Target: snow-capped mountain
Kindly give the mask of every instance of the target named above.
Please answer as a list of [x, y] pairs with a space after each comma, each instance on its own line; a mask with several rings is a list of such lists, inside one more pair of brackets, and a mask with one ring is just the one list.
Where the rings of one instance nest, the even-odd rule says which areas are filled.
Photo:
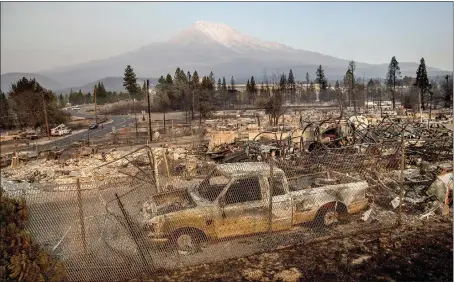
[[197, 21], [197, 22], [170, 39], [168, 42], [174, 44], [180, 44], [184, 45], [203, 42], [203, 43], [207, 44], [215, 42], [238, 52], [259, 50], [264, 51], [293, 51], [293, 49], [285, 45], [272, 42], [268, 42], [260, 40], [248, 35], [239, 32], [224, 24], [214, 23], [202, 21]]
[[[322, 65], [329, 80], [342, 79], [348, 66], [348, 61], [314, 52], [296, 49], [278, 43], [263, 41], [235, 30], [228, 26], [223, 24], [198, 21], [166, 41], [152, 44], [118, 56], [71, 66], [45, 71], [39, 73], [59, 82], [64, 87], [73, 87], [108, 77], [122, 77], [126, 65], [131, 65], [139, 77], [159, 77], [168, 73], [173, 74], [176, 68], [180, 67], [185, 71], [192, 71], [197, 70], [199, 74], [203, 75], [213, 71], [216, 77], [234, 77], [239, 81], [255, 76], [259, 82], [265, 71], [270, 75], [277, 72], [287, 72], [292, 69], [296, 80], [303, 80], [307, 71], [314, 78], [317, 66]], [[356, 62], [356, 73], [370, 77], [382, 77], [386, 75], [388, 63], [376, 65]], [[414, 76], [418, 63], [401, 63], [402, 75]], [[443, 75], [442, 71], [428, 67], [429, 75]]]

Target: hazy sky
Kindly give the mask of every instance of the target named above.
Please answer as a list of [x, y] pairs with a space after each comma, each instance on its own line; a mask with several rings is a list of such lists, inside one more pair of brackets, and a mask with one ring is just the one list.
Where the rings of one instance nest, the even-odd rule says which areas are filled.
[[368, 63], [388, 63], [393, 55], [401, 62], [417, 62], [424, 56], [427, 65], [444, 69], [453, 70], [453, 3], [417, 2], [361, 2], [328, 3], [318, 2], [297, 3], [293, 2], [280, 3], [254, 2], [171, 3], [119, 2], [27, 2], [1, 2], [1, 73], [12, 72], [33, 72], [54, 67], [110, 57], [139, 48], [144, 45], [165, 40], [198, 20], [222, 23], [259, 39], [278, 42], [296, 48]]

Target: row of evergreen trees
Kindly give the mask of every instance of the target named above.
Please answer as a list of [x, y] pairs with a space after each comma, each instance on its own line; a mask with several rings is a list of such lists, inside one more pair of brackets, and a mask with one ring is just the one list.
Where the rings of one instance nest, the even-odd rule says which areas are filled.
[[62, 108], [68, 103], [72, 105], [78, 105], [92, 103], [94, 102], [94, 95], [96, 92], [96, 100], [97, 104], [102, 105], [108, 103], [112, 103], [120, 101], [125, 100], [131, 99], [131, 97], [128, 93], [124, 92], [117, 93], [116, 91], [107, 91], [103, 83], [99, 81], [94, 87], [93, 92], [83, 93], [79, 88], [79, 92], [73, 92], [71, 88], [69, 95], [58, 94], [58, 98], [59, 104]]
[[[440, 84], [443, 90], [434, 82], [429, 83], [424, 58], [422, 58], [416, 72], [416, 78], [406, 77], [402, 78], [397, 58], [392, 56], [385, 79], [369, 79], [368, 82], [355, 74], [356, 66], [355, 61], [350, 61], [343, 80], [335, 82], [334, 87], [329, 83], [321, 64], [315, 71], [315, 79], [311, 79], [310, 73], [306, 73], [304, 81], [296, 81], [291, 69], [287, 77], [286, 73], [272, 74], [270, 78], [265, 74], [259, 87], [253, 75], [247, 82], [244, 91], [238, 92], [233, 76], [227, 86], [225, 77], [218, 78], [216, 88], [213, 71], [209, 76], [204, 76], [200, 83], [197, 71], [192, 74], [178, 68], [173, 77], [169, 74], [160, 77], [158, 87], [158, 102], [163, 110], [190, 110], [193, 114], [194, 110], [201, 112], [203, 116], [213, 108], [226, 108], [236, 104], [265, 105], [271, 98], [271, 93], [280, 93], [282, 97], [282, 103], [294, 103], [314, 102], [317, 98], [321, 101], [336, 101], [342, 105], [359, 106], [363, 106], [365, 102], [370, 101], [391, 100], [394, 108], [396, 104], [396, 97], [403, 102], [409, 98], [414, 101], [420, 94], [423, 110], [431, 103], [435, 95], [444, 101], [444, 106], [449, 107], [452, 103], [452, 85], [447, 81]], [[406, 90], [401, 90], [404, 85]]]

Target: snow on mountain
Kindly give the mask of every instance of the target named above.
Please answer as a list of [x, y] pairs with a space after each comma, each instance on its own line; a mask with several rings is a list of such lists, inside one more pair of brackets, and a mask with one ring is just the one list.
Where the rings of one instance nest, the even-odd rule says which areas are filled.
[[251, 36], [239, 32], [224, 24], [214, 23], [202, 21], [198, 21], [168, 41], [170, 42], [180, 44], [187, 44], [196, 42], [201, 43], [216, 43], [239, 52], [256, 50], [269, 51], [290, 51], [294, 49], [278, 43], [262, 41]]

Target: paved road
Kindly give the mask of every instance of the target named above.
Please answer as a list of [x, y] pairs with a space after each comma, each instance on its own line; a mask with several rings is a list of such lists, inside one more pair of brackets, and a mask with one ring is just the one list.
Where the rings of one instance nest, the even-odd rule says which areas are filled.
[[[55, 146], [63, 146], [81, 139], [88, 140], [89, 137], [90, 140], [97, 139], [112, 131], [112, 127], [115, 127], [116, 130], [120, 128], [125, 127], [134, 122], [134, 118], [129, 117], [125, 116], [108, 116], [108, 123], [104, 125], [103, 129], [100, 128], [92, 130], [85, 130], [81, 132], [69, 135], [63, 138], [47, 143]], [[66, 110], [74, 116], [89, 118], [92, 117], [94, 118], [94, 115], [90, 115], [79, 113], [78, 111], [70, 110]], [[101, 115], [98, 117], [102, 117]]]

